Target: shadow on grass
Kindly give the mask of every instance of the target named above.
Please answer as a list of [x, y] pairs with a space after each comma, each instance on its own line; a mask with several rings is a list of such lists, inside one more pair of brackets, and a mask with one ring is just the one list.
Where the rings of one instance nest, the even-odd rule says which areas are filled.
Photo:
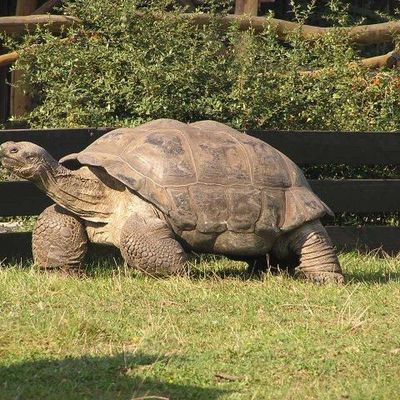
[[[230, 278], [244, 281], [249, 280], [262, 280], [264, 276], [264, 273], [259, 271], [254, 271], [250, 268], [245, 259], [230, 259], [222, 255], [208, 254], [207, 253], [199, 254], [192, 253], [189, 259], [192, 266], [189, 272], [189, 278], [194, 280], [213, 279], [226, 279]], [[224, 266], [217, 266], [222, 261]]]
[[[248, 268], [247, 264], [243, 263], [237, 263], [238, 260], [230, 260], [233, 262], [226, 261], [226, 257], [221, 255], [207, 254], [201, 254], [189, 253], [189, 261], [191, 265], [188, 273], [188, 277], [193, 280], [214, 279], [221, 279], [232, 278], [241, 280], [258, 279], [263, 279], [263, 273], [257, 273]], [[141, 273], [125, 265], [121, 257], [108, 256], [96, 259], [90, 259], [86, 265], [85, 276], [98, 276], [99, 271], [106, 271], [119, 270], [126, 274], [141, 274]], [[221, 261], [225, 261], [223, 266], [218, 265]]]
[[[262, 280], [271, 273], [270, 272], [252, 270], [245, 262], [237, 263], [238, 260], [231, 260], [232, 263], [224, 256], [209, 254], [192, 254], [190, 258], [192, 265], [188, 277], [194, 280], [219, 279], [235, 279], [243, 281], [254, 280]], [[128, 274], [141, 274], [130, 267], [124, 266], [124, 261], [117, 253], [109, 255], [100, 254], [97, 258], [88, 259], [84, 273], [85, 277], [96, 277], [103, 273], [107, 276], [114, 271], [120, 270]], [[392, 282], [400, 282], [400, 267], [398, 272], [388, 271], [384, 269], [371, 272], [362, 270], [352, 271], [347, 271], [344, 267], [345, 284], [371, 283], [369, 284], [384, 284]], [[0, 263], [1, 268], [10, 268], [16, 265], [22, 269], [28, 269], [32, 267], [32, 261], [13, 260], [11, 263]], [[285, 276], [289, 279], [295, 279], [292, 272], [294, 267], [290, 266], [289, 271], [282, 271], [279, 273], [272, 273], [272, 276], [280, 275]], [[371, 256], [379, 259], [383, 259], [388, 256], [373, 253]], [[218, 263], [225, 260], [224, 265], [218, 267]], [[213, 267], [217, 264], [217, 268]]]
[[[252, 270], [248, 265], [235, 265], [215, 270], [211, 268], [205, 269], [195, 268], [190, 274], [190, 278], [195, 279], [204, 279], [216, 277], [221, 279], [228, 278], [232, 278], [242, 280], [263, 280], [267, 275], [276, 276], [284, 276], [290, 279], [297, 280], [294, 276], [294, 267], [298, 264], [298, 260], [294, 259], [289, 259], [284, 261], [285, 268], [279, 272], [271, 270], [272, 272]], [[398, 272], [388, 271], [384, 269], [375, 271], [366, 271], [360, 270], [348, 272], [344, 269], [345, 284], [369, 283], [374, 284], [384, 284], [392, 282], [400, 282], [400, 267]], [[195, 259], [201, 262], [211, 263], [225, 258], [224, 256], [212, 255], [203, 254]], [[371, 257], [377, 257], [381, 260], [386, 259], [387, 255], [378, 252], [371, 253]]]
[[147, 372], [156, 364], [167, 363], [170, 357], [160, 357], [141, 354], [119, 354], [114, 356], [69, 358], [58, 360], [48, 359], [18, 363], [5, 367], [0, 367], [0, 396], [1, 400], [22, 399], [44, 399], [48, 400], [55, 399], [59, 400], [76, 399], [97, 399], [106, 400], [111, 399], [133, 400], [139, 398], [186, 400], [193, 399], [215, 400], [229, 391], [213, 387], [207, 388], [191, 385], [183, 385], [145, 377]]
[[373, 284], [375, 283], [380, 284], [384, 284], [392, 282], [400, 282], [400, 272], [396, 272], [384, 273], [381, 271], [372, 272], [361, 271], [352, 272], [344, 273], [345, 279], [346, 284], [365, 283], [369, 283]]
[[235, 279], [243, 281], [252, 280], [263, 280], [263, 274], [255, 274], [251, 273], [246, 270], [239, 269], [233, 268], [225, 268], [223, 269], [214, 271], [212, 270], [205, 271], [197, 269], [189, 271], [189, 278], [193, 280], [222, 279], [220, 280], [227, 279]]

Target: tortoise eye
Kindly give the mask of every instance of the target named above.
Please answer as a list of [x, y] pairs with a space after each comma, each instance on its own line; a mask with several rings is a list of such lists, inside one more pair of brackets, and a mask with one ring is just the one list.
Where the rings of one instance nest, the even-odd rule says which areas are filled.
[[15, 147], [14, 147], [10, 149], [10, 153], [14, 154], [18, 152], [18, 149]]

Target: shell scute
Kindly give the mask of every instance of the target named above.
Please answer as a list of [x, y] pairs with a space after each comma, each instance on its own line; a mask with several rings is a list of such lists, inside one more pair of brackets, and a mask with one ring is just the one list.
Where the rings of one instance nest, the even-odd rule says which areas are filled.
[[228, 206], [224, 187], [200, 184], [190, 186], [189, 190], [193, 208], [196, 212], [197, 216], [197, 220], [196, 229], [202, 233], [224, 232], [227, 228], [227, 220], [229, 216]]
[[189, 193], [188, 187], [182, 187], [178, 188], [173, 188], [167, 189], [172, 199], [173, 205], [170, 215], [173, 220], [175, 226], [177, 226], [183, 230], [190, 230], [196, 228], [197, 217], [193, 210]]
[[259, 218], [261, 211], [261, 191], [250, 186], [249, 187], [231, 188], [227, 189], [227, 195], [229, 207], [229, 217], [227, 221], [228, 230], [235, 232], [254, 232], [255, 223]]
[[226, 133], [222, 131], [204, 130], [191, 128], [190, 137], [190, 143], [197, 173], [198, 182], [205, 183], [226, 185], [224, 186], [239, 184], [248, 184], [251, 180], [251, 167], [246, 153], [237, 140]]
[[265, 236], [276, 237], [280, 230], [285, 212], [285, 190], [280, 188], [272, 189], [268, 188], [261, 191], [261, 212], [255, 227], [255, 233], [261, 236]]
[[165, 129], [161, 132], [150, 129], [143, 141], [135, 145], [128, 146], [123, 154], [123, 158], [137, 171], [144, 176], [161, 186], [184, 185], [196, 182], [196, 173], [195, 168], [190, 158], [189, 153], [188, 145], [177, 129]]
[[252, 162], [253, 172], [253, 181], [255, 185], [262, 186], [285, 188], [291, 186], [291, 181], [287, 166], [282, 158], [281, 153], [266, 143], [247, 136], [242, 142]]

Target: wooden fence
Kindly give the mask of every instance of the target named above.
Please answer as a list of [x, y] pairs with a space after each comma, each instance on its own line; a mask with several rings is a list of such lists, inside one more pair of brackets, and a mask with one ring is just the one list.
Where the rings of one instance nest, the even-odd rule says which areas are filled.
[[[301, 166], [310, 165], [332, 165], [345, 164], [350, 166], [375, 165], [397, 165], [400, 160], [400, 133], [359, 133], [251, 131], [250, 134], [263, 140], [280, 150]], [[349, 212], [358, 214], [392, 212], [398, 211], [400, 203], [400, 179], [345, 179], [341, 180], [325, 179], [323, 180], [309, 180], [313, 189], [332, 209], [336, 213]], [[0, 144], [8, 140], [19, 141], [31, 141], [45, 147], [54, 157], [59, 158], [67, 154], [79, 151], [111, 129], [104, 128], [84, 129], [18, 130], [0, 130]], [[327, 228], [337, 248], [372, 250], [379, 248], [391, 253], [400, 251], [400, 228], [387, 226], [365, 225], [363, 226], [328, 226]], [[37, 215], [47, 206], [51, 204], [51, 200], [44, 195], [30, 182], [22, 181], [0, 182], [0, 217]], [[14, 233], [0, 233], [0, 259], [11, 257], [31, 257], [31, 232], [16, 232]]]

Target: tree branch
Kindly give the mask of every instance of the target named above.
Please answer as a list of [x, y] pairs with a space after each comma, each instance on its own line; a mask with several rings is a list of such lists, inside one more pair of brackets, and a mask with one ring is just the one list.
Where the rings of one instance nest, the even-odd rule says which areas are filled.
[[394, 50], [386, 54], [378, 56], [362, 59], [360, 61], [365, 67], [373, 69], [376, 68], [386, 67], [391, 68], [398, 66], [400, 61], [400, 54], [398, 51]]
[[[20, 33], [24, 32], [26, 28], [31, 29], [38, 25], [49, 24], [50, 29], [54, 32], [60, 31], [62, 26], [67, 27], [81, 22], [78, 18], [69, 16], [45, 15], [36, 15], [24, 17], [0, 17], [0, 31], [7, 33]], [[400, 33], [400, 21], [392, 21], [390, 22], [380, 23], [369, 25], [363, 25], [352, 27], [341, 28], [350, 38], [351, 42], [362, 44], [371, 44], [389, 42], [393, 40], [393, 36]], [[188, 20], [197, 25], [209, 25], [213, 19], [219, 20], [223, 28], [227, 28], [234, 22], [238, 24], [240, 30], [247, 30], [251, 27], [256, 32], [260, 32], [264, 30], [267, 19], [263, 17], [240, 15], [211, 16], [210, 14], [187, 13], [183, 13], [178, 16]], [[267, 21], [275, 28], [279, 38], [283, 40], [287, 39], [288, 35], [296, 30], [300, 30], [301, 34], [305, 39], [314, 40], [328, 34], [337, 29], [307, 25], [300, 25], [297, 23], [273, 18]], [[160, 19], [164, 18], [164, 14], [157, 16]], [[143, 15], [143, 13], [138, 12], [138, 15]]]
[[[260, 32], [264, 30], [267, 21], [275, 28], [279, 38], [283, 40], [287, 39], [288, 35], [295, 31], [300, 30], [302, 37], [309, 40], [314, 40], [328, 34], [337, 29], [329, 27], [320, 27], [308, 25], [301, 25], [297, 23], [273, 18], [268, 20], [265, 17], [233, 15], [231, 14], [219, 17], [214, 17], [208, 14], [193, 14], [183, 13], [181, 17], [190, 20], [197, 25], [207, 25], [215, 18], [219, 21], [224, 28], [228, 28], [234, 22], [238, 24], [240, 30], [247, 30], [251, 27], [256, 32]], [[352, 27], [347, 27], [341, 28], [345, 33], [349, 35], [351, 41], [360, 44], [372, 44], [390, 42], [393, 40], [393, 36], [400, 33], [400, 21], [392, 21], [390, 22], [380, 23], [369, 25], [363, 25]]]
[[[400, 65], [400, 53], [395, 50], [386, 54], [378, 56], [367, 58], [362, 59], [350, 63], [346, 66], [349, 68], [355, 67], [357, 64], [361, 64], [365, 67], [369, 69], [376, 69], [384, 67], [390, 68], [394, 68]], [[332, 71], [332, 68], [327, 67], [319, 69], [314, 70], [302, 71], [301, 70], [300, 75], [307, 76], [311, 76], [316, 77], [322, 74], [322, 73]]]
[[59, 33], [64, 28], [70, 27], [76, 24], [80, 24], [81, 22], [78, 18], [70, 16], [48, 15], [31, 15], [27, 16], [22, 16], [0, 17], [0, 32], [8, 34], [21, 34], [27, 31], [33, 31], [39, 26], [44, 25], [48, 26], [49, 30], [54, 33]]
[[13, 52], [2, 55], [0, 55], [0, 67], [2, 67], [10, 65], [14, 62], [19, 58], [19, 54], [15, 51]]
[[[45, 15], [33, 15], [35, 16], [17, 17], [0, 17], [0, 32], [11, 33], [23, 33], [26, 29], [31, 30], [40, 25], [49, 25], [51, 32], [59, 32], [62, 27], [68, 27], [82, 22], [77, 18], [69, 16]], [[400, 20], [391, 22], [353, 27], [343, 28], [350, 36], [353, 41], [364, 44], [369, 43], [377, 43], [392, 40], [392, 35], [400, 32]], [[246, 30], [251, 27], [257, 32], [263, 31], [267, 20], [264, 17], [233, 15], [228, 15], [220, 17], [213, 17], [208, 14], [197, 14], [183, 13], [178, 16], [187, 19], [198, 25], [206, 25], [211, 23], [212, 18], [218, 18], [223, 27], [229, 27], [233, 22], [238, 22], [240, 30]], [[397, 52], [390, 52], [384, 55], [363, 59], [359, 61], [368, 68], [392, 67], [399, 64], [399, 56]], [[287, 38], [288, 34], [299, 28], [299, 24], [293, 22], [276, 19], [270, 19], [268, 21], [276, 30], [281, 39]], [[303, 37], [307, 39], [314, 39], [327, 34], [335, 28], [327, 28], [304, 25], [300, 27]], [[0, 67], [12, 64], [18, 57], [18, 52], [14, 52], [0, 56]], [[323, 70], [303, 71], [304, 74], [317, 74]], [[156, 18], [164, 18], [164, 15], [160, 15]], [[141, 16], [145, 14], [137, 12]]]

